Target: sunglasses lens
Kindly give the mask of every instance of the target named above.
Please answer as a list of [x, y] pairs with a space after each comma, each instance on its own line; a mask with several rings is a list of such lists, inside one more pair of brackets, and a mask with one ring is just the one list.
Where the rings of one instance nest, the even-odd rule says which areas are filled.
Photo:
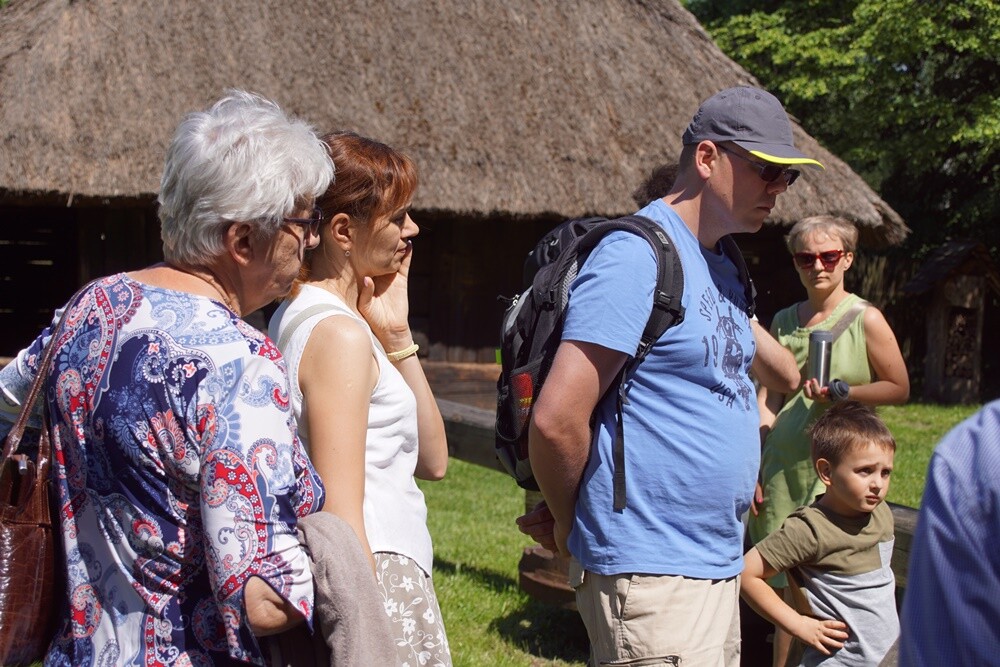
[[841, 256], [841, 251], [828, 251], [819, 254], [819, 258], [825, 267], [831, 267], [837, 263]]
[[766, 182], [773, 182], [779, 178], [785, 170], [781, 167], [769, 164], [767, 165], [761, 165], [760, 174], [761, 178]]
[[802, 268], [809, 268], [814, 264], [815, 260], [815, 255], [807, 253], [795, 253], [793, 256], [794, 261]]
[[760, 175], [763, 180], [768, 183], [776, 181], [779, 178], [784, 178], [786, 185], [790, 186], [797, 179], [800, 174], [799, 170], [789, 169], [774, 165], [761, 165]]
[[816, 254], [806, 253], [795, 253], [793, 256], [794, 261], [803, 269], [811, 268], [815, 263], [818, 258], [826, 271], [830, 271], [837, 264], [844, 253], [839, 250], [835, 251], [828, 251]]

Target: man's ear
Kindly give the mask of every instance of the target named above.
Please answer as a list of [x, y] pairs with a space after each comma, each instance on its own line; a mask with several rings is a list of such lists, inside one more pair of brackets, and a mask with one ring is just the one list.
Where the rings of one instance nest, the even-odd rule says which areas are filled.
[[235, 260], [240, 266], [247, 266], [253, 261], [255, 254], [255, 238], [257, 231], [254, 227], [245, 222], [234, 222], [224, 231], [223, 241], [227, 254]]
[[352, 249], [356, 234], [356, 229], [351, 223], [351, 217], [347, 214], [342, 212], [334, 215], [329, 222], [331, 229], [333, 241], [343, 251], [349, 251]]
[[717, 165], [720, 149], [713, 142], [705, 140], [699, 143], [696, 147], [694, 155], [694, 167], [696, 171], [703, 180], [708, 180], [713, 170]]
[[815, 469], [819, 478], [824, 485], [828, 487], [832, 484], [832, 470], [833, 466], [831, 462], [824, 458], [820, 458], [815, 463]]

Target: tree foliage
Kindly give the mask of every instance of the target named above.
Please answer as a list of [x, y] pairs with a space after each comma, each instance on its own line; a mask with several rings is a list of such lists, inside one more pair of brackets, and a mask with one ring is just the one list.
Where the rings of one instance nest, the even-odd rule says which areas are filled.
[[975, 237], [987, 241], [995, 250], [1000, 244], [1000, 29], [1000, 3], [995, 0], [791, 0], [687, 0], [687, 6], [708, 29], [722, 49], [777, 94], [808, 131], [857, 170], [904, 218], [914, 231], [911, 252], [953, 237]]

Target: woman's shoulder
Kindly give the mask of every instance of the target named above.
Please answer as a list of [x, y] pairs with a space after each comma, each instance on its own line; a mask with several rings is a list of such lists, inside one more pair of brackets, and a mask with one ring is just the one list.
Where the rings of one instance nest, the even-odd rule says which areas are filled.
[[[315, 320], [314, 326], [331, 316], [342, 315], [358, 319], [355, 315], [338, 296], [324, 289], [308, 285], [302, 285], [294, 297], [282, 303], [272, 316], [268, 328], [268, 334], [285, 350], [291, 341], [291, 334], [295, 332], [310, 320]], [[307, 326], [303, 331], [312, 331], [312, 327]]]
[[799, 324], [798, 309], [801, 302], [796, 302], [778, 311], [773, 317], [771, 331], [776, 335], [783, 334], [787, 334], [800, 328]]
[[875, 308], [872, 304], [859, 295], [852, 293], [847, 293], [846, 297], [841, 302], [836, 310], [845, 310], [849, 308], [856, 308], [860, 310], [867, 308]]
[[334, 345], [339, 352], [346, 352], [362, 349], [370, 349], [372, 345], [370, 330], [366, 323], [350, 313], [338, 312], [333, 312], [316, 323], [312, 330], [311, 340], [315, 338], [322, 341], [324, 345]]
[[891, 331], [891, 327], [880, 309], [869, 303], [865, 302], [867, 306], [862, 314], [858, 319], [862, 321], [864, 330], [869, 333], [887, 330]]
[[350, 313], [350, 309], [339, 296], [328, 290], [309, 284], [302, 284], [294, 296], [283, 303], [282, 306], [288, 314], [294, 315], [312, 307], [320, 305], [325, 306], [332, 310], [338, 310]]

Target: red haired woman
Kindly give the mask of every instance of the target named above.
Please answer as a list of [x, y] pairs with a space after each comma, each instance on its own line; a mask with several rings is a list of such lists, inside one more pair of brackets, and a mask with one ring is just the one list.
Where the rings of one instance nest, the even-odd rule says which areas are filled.
[[294, 411], [300, 427], [300, 435], [328, 491], [325, 509], [348, 521], [371, 556], [375, 576], [393, 626], [399, 664], [451, 665], [447, 640], [431, 578], [432, 548], [423, 496], [414, 479], [438, 480], [446, 473], [448, 454], [443, 421], [422, 369], [409, 325], [407, 281], [415, 235], [420, 231], [408, 213], [417, 179], [411, 159], [383, 144], [348, 132], [324, 136], [335, 165], [335, 182], [316, 202], [325, 215], [319, 226], [320, 245], [307, 256], [295, 298], [281, 306], [272, 319], [270, 332], [287, 359]]

